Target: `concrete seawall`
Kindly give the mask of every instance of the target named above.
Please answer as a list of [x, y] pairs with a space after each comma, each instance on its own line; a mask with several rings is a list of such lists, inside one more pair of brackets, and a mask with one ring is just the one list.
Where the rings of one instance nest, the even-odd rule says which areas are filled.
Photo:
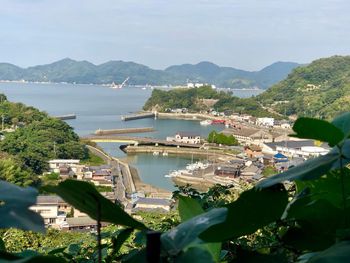
[[99, 129], [94, 132], [95, 135], [103, 135], [120, 134], [136, 133], [151, 132], [155, 131], [156, 130], [152, 127], [141, 127], [139, 128], [133, 128], [115, 129], [111, 129], [105, 130]]

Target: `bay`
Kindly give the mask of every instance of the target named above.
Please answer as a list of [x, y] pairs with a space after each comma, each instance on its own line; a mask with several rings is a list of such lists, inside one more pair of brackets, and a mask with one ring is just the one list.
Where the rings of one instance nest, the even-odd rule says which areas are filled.
[[[152, 91], [150, 87], [145, 89], [138, 87], [126, 87], [122, 89], [113, 89], [103, 86], [95, 85], [52, 84], [30, 83], [0, 83], [0, 92], [5, 94], [10, 101], [23, 103], [45, 111], [52, 116], [68, 114], [76, 114], [77, 119], [65, 121], [74, 128], [75, 132], [81, 136], [87, 135], [92, 133], [98, 129], [108, 129], [138, 127], [154, 127], [156, 131], [151, 133], [133, 134], [144, 136], [164, 139], [168, 136], [172, 136], [178, 131], [195, 132], [206, 138], [211, 130], [221, 131], [224, 126], [201, 126], [198, 121], [190, 120], [183, 120], [145, 119], [125, 122], [121, 120], [121, 117], [139, 111], [150, 96]], [[183, 169], [191, 160], [185, 157], [161, 156], [157, 156], [142, 154], [143, 155], [132, 156], [127, 158], [130, 164], [136, 167], [142, 180], [147, 183], [170, 190], [175, 190], [169, 178], [163, 176], [173, 170]], [[99, 144], [107, 153], [119, 158], [124, 158], [128, 157], [119, 149], [120, 143], [101, 143]], [[240, 95], [237, 90], [234, 95], [242, 97], [246, 97], [252, 95], [252, 91], [242, 91]]]

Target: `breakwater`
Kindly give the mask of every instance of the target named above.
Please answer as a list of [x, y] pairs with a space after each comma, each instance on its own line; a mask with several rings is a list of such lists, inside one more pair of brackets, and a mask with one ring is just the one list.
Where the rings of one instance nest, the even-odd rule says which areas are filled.
[[64, 115], [55, 116], [53, 117], [61, 120], [65, 120], [76, 119], [76, 115], [74, 114], [68, 114]]
[[99, 129], [94, 132], [95, 135], [103, 135], [120, 134], [136, 133], [151, 132], [155, 131], [156, 130], [152, 127], [140, 127], [138, 128], [129, 128], [115, 129], [111, 129], [105, 130]]
[[129, 115], [123, 116], [120, 118], [124, 121], [127, 121], [140, 119], [149, 118], [155, 118], [157, 117], [157, 113], [155, 112], [147, 112], [149, 113], [144, 113]]

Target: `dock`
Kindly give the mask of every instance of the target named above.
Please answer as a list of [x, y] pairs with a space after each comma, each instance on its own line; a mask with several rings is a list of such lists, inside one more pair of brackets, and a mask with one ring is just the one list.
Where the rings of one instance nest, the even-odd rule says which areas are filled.
[[115, 129], [111, 129], [105, 130], [99, 129], [94, 132], [95, 135], [99, 135], [100, 136], [104, 135], [119, 134], [137, 133], [152, 132], [156, 130], [152, 127], [140, 127], [138, 128], [129, 128]]
[[155, 118], [157, 117], [157, 113], [155, 112], [151, 112], [149, 113], [144, 113], [129, 115], [123, 116], [120, 118], [124, 121], [127, 121], [140, 119], [149, 118]]
[[54, 116], [52, 117], [58, 119], [63, 120], [76, 119], [76, 115], [74, 114], [68, 114], [64, 115]]

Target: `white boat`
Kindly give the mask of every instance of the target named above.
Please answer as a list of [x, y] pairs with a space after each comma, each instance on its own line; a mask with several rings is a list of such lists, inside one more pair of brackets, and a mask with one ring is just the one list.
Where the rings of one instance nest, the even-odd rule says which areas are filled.
[[212, 123], [212, 121], [210, 120], [204, 120], [200, 122], [200, 125], [205, 126], [213, 124]]
[[154, 156], [158, 156], [159, 154], [159, 152], [155, 151], [153, 153]]
[[162, 156], [163, 155], [164, 156], [168, 156], [168, 152], [163, 152]]
[[111, 82], [113, 83], [110, 85], [110, 88], [115, 89], [119, 89], [123, 88], [126, 83], [129, 79], [129, 77], [128, 77], [121, 83], [123, 84], [116, 84], [115, 82]]

